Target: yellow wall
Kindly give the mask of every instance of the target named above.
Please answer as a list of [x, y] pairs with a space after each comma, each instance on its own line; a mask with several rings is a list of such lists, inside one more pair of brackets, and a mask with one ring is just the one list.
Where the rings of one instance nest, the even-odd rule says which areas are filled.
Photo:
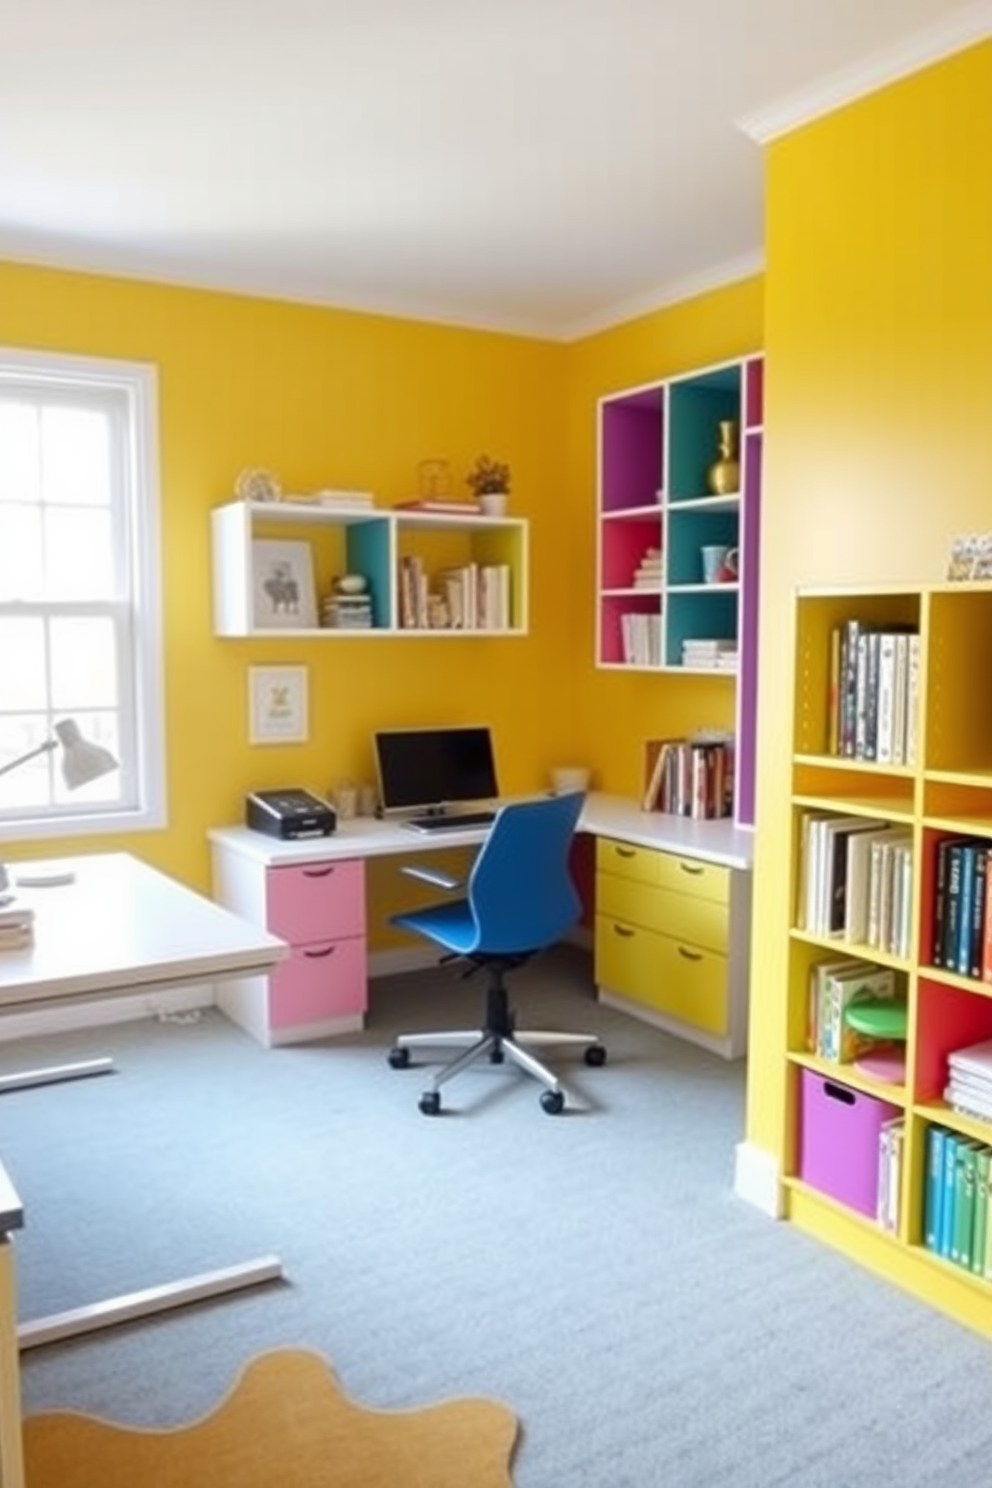
[[[209, 886], [207, 827], [240, 819], [246, 789], [299, 782], [321, 792], [342, 777], [372, 779], [370, 733], [376, 725], [467, 720], [493, 723], [505, 790], [523, 791], [544, 783], [549, 765], [562, 754], [565, 723], [555, 700], [561, 653], [571, 645], [570, 605], [587, 600], [570, 586], [572, 526], [562, 517], [569, 498], [563, 476], [566, 351], [561, 345], [242, 297], [0, 264], [0, 344], [139, 359], [159, 366], [169, 822], [168, 829], [119, 839], [24, 845], [23, 853], [127, 848], [200, 887]], [[530, 638], [507, 640], [335, 639], [242, 641], [211, 636], [209, 510], [231, 496], [235, 474], [247, 464], [273, 468], [287, 490], [311, 490], [325, 485], [373, 488], [383, 505], [416, 495], [416, 466], [424, 457], [448, 457], [464, 496], [463, 473], [482, 450], [509, 460], [513, 474], [512, 512], [530, 517], [533, 572]], [[304, 663], [310, 668], [311, 741], [300, 746], [248, 746], [245, 672], [251, 662]]]
[[[589, 762], [602, 788], [630, 792], [639, 789], [642, 740], [650, 734], [731, 721], [731, 684], [600, 673], [593, 667], [594, 505], [596, 398], [606, 392], [755, 349], [761, 342], [761, 287], [758, 279], [641, 319], [574, 347], [341, 311], [0, 263], [0, 344], [153, 361], [160, 376], [169, 823], [166, 830], [111, 839], [22, 844], [22, 854], [124, 847], [203, 889], [210, 883], [206, 828], [238, 819], [249, 788], [298, 782], [322, 792], [343, 776], [371, 779], [370, 732], [381, 724], [488, 720], [494, 727], [504, 790], [539, 789], [553, 763]], [[372, 488], [385, 505], [416, 493], [416, 465], [425, 456], [446, 456], [459, 480], [482, 449], [510, 461], [514, 476], [511, 510], [531, 520], [531, 635], [511, 640], [342, 639], [223, 641], [211, 636], [209, 510], [230, 495], [235, 474], [246, 464], [272, 468], [289, 491], [330, 485]], [[311, 741], [301, 746], [248, 746], [245, 670], [252, 663], [305, 663], [310, 669]]]
[[792, 591], [797, 584], [938, 579], [943, 576], [950, 541], [955, 532], [992, 529], [989, 439], [992, 417], [992, 178], [987, 158], [992, 131], [992, 43], [984, 43], [797, 131], [768, 147], [765, 313], [766, 372], [758, 783], [748, 1120], [748, 1139], [773, 1153], [781, 1150], [784, 1101], [786, 946], [789, 918], [787, 789], [792, 696], [789, 627]]

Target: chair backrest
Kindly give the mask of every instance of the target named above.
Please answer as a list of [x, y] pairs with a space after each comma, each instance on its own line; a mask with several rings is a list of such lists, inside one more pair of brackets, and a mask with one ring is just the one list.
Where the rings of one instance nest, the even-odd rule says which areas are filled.
[[585, 798], [582, 792], [575, 793], [511, 803], [500, 808], [486, 840], [478, 854], [469, 877], [466, 896], [478, 930], [477, 950], [499, 954], [537, 950], [554, 943], [579, 920], [582, 905], [568, 869], [570, 846]]

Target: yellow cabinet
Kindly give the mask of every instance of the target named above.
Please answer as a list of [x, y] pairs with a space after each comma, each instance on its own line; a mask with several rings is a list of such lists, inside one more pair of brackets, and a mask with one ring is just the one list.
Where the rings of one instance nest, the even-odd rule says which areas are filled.
[[596, 875], [595, 978], [601, 1000], [623, 1008], [729, 1057], [739, 1057], [745, 1050], [750, 907], [750, 873], [680, 854], [661, 851], [602, 836], [597, 841]]

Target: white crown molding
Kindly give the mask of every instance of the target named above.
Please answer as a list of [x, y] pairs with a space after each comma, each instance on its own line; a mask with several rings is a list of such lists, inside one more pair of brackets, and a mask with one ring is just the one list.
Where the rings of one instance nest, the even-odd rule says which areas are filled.
[[737, 121], [738, 127], [755, 142], [764, 144], [817, 118], [992, 36], [992, 0], [977, 0], [941, 22], [917, 33], [897, 46], [827, 76], [811, 87], [789, 96], [763, 110], [754, 112]]
[[764, 250], [755, 250], [648, 292], [640, 296], [613, 306], [599, 314], [555, 334], [555, 338], [570, 343], [613, 328], [629, 321], [764, 272]]

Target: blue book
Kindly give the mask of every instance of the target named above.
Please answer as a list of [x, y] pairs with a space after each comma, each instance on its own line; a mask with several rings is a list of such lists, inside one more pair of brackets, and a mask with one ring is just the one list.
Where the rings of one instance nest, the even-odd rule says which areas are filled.
[[944, 1157], [942, 1181], [942, 1193], [940, 1205], [940, 1225], [938, 1233], [938, 1254], [942, 1257], [950, 1259], [954, 1234], [955, 1208], [956, 1168], [957, 1147], [960, 1140], [954, 1133], [946, 1132], [944, 1143]]
[[944, 1149], [947, 1132], [939, 1126], [929, 1126], [927, 1136], [927, 1158], [924, 1203], [924, 1241], [926, 1248], [938, 1253], [941, 1230], [941, 1215], [943, 1192]]
[[958, 917], [957, 943], [954, 968], [962, 976], [970, 976], [971, 960], [971, 941], [973, 918], [973, 899], [977, 846], [974, 842], [963, 845], [961, 851], [960, 883], [959, 892], [960, 903]]

